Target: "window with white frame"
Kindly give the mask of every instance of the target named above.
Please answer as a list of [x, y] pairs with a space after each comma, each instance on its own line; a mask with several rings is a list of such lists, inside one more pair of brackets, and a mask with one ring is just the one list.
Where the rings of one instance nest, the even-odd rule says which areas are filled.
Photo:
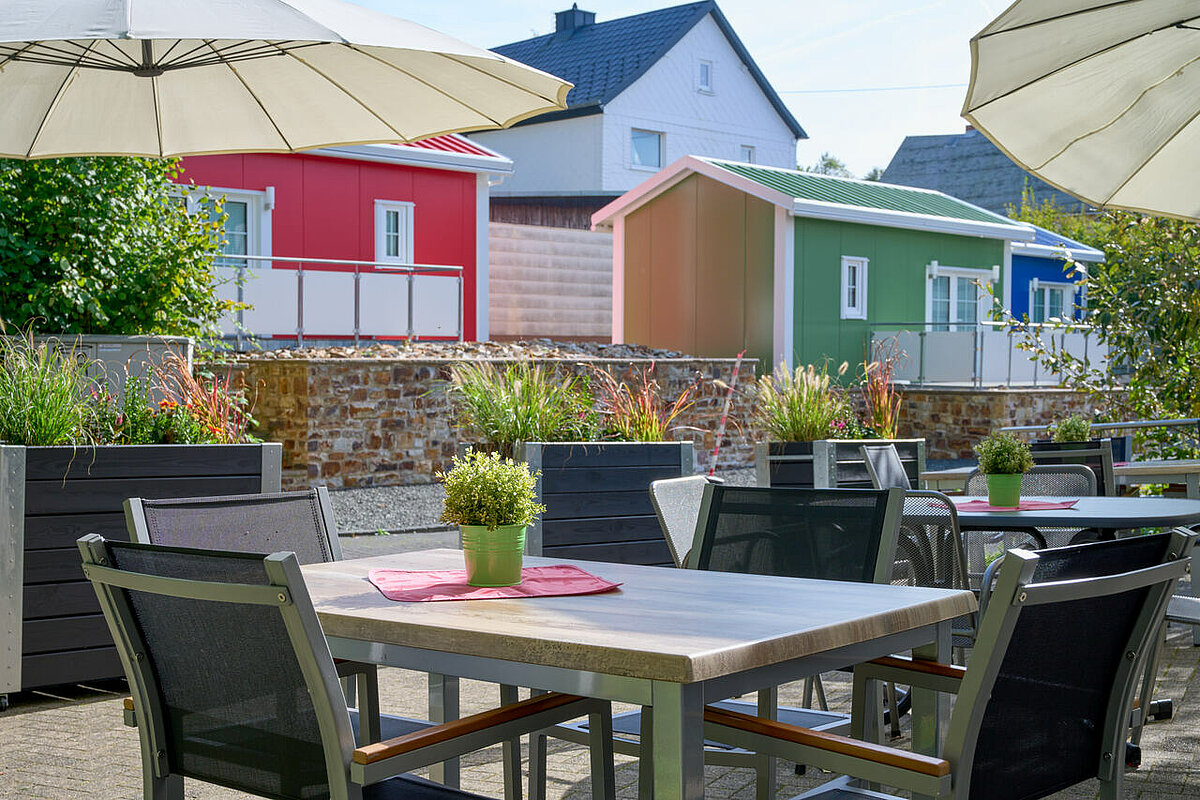
[[945, 267], [933, 262], [927, 272], [926, 321], [934, 331], [969, 331], [974, 329], [985, 315], [990, 295], [983, 289], [993, 281], [992, 271], [976, 269]]
[[404, 264], [414, 264], [414, 206], [413, 202], [375, 200], [375, 260], [378, 262]]
[[713, 92], [713, 62], [709, 60], [699, 60], [697, 72], [697, 91], [707, 93]]
[[662, 167], [663, 159], [663, 133], [633, 128], [631, 132], [631, 166], [640, 169], [656, 170]]
[[842, 256], [841, 261], [841, 319], [867, 319], [867, 281], [868, 259], [861, 257], [852, 257]]
[[1036, 323], [1044, 323], [1054, 318], [1074, 317], [1073, 310], [1076, 287], [1072, 284], [1048, 282], [1042, 282], [1035, 279], [1030, 284], [1029, 313], [1030, 321]]
[[237, 258], [246, 255], [270, 255], [272, 191], [259, 191], [210, 187], [200, 188], [179, 188], [189, 213], [215, 214], [219, 204], [225, 215], [222, 243], [219, 256], [213, 261], [216, 266], [231, 267], [270, 267], [270, 262]]
[[744, 163], [756, 164], [756, 149], [754, 146], [744, 145], [740, 145], [740, 160]]

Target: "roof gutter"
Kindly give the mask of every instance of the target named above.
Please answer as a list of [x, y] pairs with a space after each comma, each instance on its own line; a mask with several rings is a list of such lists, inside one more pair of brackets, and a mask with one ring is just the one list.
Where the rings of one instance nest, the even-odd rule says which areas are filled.
[[1066, 257], [1074, 261], [1097, 263], [1104, 261], [1106, 257], [1104, 252], [1089, 247], [1053, 246], [1039, 244], [1028, 242], [1014, 242], [1012, 248], [1013, 254], [1031, 256], [1035, 257], [1060, 258]]

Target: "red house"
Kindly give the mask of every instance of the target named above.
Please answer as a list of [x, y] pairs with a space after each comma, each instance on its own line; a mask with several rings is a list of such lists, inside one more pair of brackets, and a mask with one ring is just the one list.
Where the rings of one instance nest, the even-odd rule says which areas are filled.
[[245, 278], [222, 283], [221, 296], [249, 303], [254, 307], [224, 321], [221, 329], [231, 337], [239, 328], [258, 337], [309, 340], [360, 338], [488, 338], [488, 185], [513, 172], [511, 159], [455, 134], [399, 145], [361, 145], [321, 149], [297, 154], [238, 154], [185, 157], [179, 182], [196, 187], [188, 192], [189, 204], [224, 197], [227, 241], [219, 270], [223, 278]]

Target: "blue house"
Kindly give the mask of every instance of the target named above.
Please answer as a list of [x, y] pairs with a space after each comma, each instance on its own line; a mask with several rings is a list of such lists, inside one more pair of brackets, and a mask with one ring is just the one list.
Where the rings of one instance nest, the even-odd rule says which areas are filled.
[[1015, 241], [1011, 243], [1011, 281], [1007, 282], [1012, 295], [1005, 298], [1005, 305], [1018, 320], [1027, 316], [1030, 322], [1044, 322], [1052, 318], [1064, 319], [1069, 318], [1079, 319], [1086, 304], [1086, 298], [1081, 287], [1077, 285], [1081, 275], [1074, 274], [1074, 269], [1065, 257], [1085, 265], [1104, 261], [1105, 254], [1101, 251], [1067, 238], [1057, 233], [1031, 225], [1035, 232], [1034, 240], [1030, 242]]

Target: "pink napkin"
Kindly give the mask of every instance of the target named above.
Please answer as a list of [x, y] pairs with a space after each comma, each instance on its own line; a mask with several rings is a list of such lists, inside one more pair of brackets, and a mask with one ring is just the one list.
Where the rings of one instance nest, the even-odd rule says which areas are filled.
[[368, 580], [390, 600], [411, 602], [494, 599], [592, 594], [609, 591], [621, 585], [595, 576], [573, 565], [527, 567], [522, 569], [522, 583], [507, 587], [475, 587], [468, 585], [465, 570], [414, 571], [391, 569], [374, 569], [369, 572]]
[[[1015, 510], [1052, 510], [1073, 508], [1079, 500], [1052, 501], [1030, 500], [1021, 499]], [[985, 500], [975, 499], [965, 502], [956, 502], [957, 509], [963, 511], [1012, 511], [1015, 507], [1005, 506], [992, 506]]]

